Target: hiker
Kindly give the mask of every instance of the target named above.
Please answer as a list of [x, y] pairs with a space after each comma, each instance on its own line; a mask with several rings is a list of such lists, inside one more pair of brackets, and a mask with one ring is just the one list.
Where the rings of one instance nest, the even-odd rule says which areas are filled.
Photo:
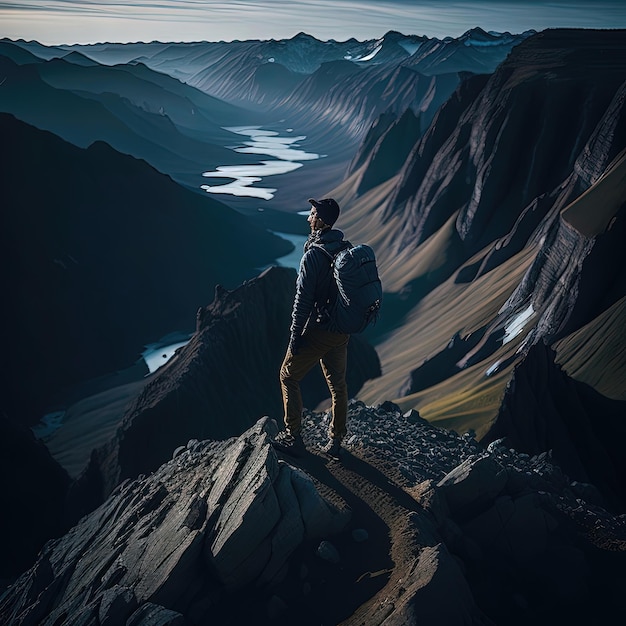
[[339, 459], [342, 440], [346, 433], [348, 395], [346, 379], [347, 347], [350, 335], [329, 330], [328, 304], [336, 297], [337, 289], [333, 280], [331, 260], [335, 254], [349, 245], [344, 239], [342, 231], [332, 228], [341, 212], [337, 202], [331, 198], [316, 200], [312, 198], [308, 200], [311, 206], [308, 218], [311, 232], [304, 246], [304, 253], [300, 263], [290, 329], [290, 340], [280, 372], [280, 382], [283, 395], [285, 431], [280, 433], [275, 444], [277, 448], [296, 456], [304, 452], [305, 448], [301, 433], [301, 425], [303, 405], [299, 382], [319, 361], [331, 394], [332, 404], [332, 419], [329, 431], [329, 443], [323, 450], [332, 458]]

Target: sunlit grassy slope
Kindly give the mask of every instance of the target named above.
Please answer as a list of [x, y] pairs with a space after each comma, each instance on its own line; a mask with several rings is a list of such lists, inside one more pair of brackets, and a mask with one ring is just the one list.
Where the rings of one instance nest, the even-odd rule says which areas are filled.
[[582, 328], [556, 343], [557, 361], [572, 378], [588, 384], [607, 397], [619, 400], [626, 400], [626, 384], [624, 372], [626, 371], [626, 296], [612, 306], [604, 313]]
[[[443, 351], [455, 335], [465, 339], [493, 323], [499, 311], [520, 282], [540, 250], [537, 245], [527, 247], [491, 271], [468, 283], [455, 282], [458, 270], [421, 299], [396, 328], [378, 340], [377, 348], [381, 361], [383, 376], [367, 383], [359, 394], [360, 399], [371, 404], [392, 400], [404, 409], [416, 408], [423, 417], [444, 427], [463, 432], [473, 428], [478, 437], [486, 433], [498, 413], [502, 398], [515, 366], [521, 358], [516, 352], [532, 325], [530, 319], [518, 335], [505, 344], [499, 343], [494, 351], [485, 351], [486, 356], [435, 385], [409, 395], [403, 395], [402, 388], [412, 372]], [[456, 215], [416, 249], [403, 249], [395, 239], [400, 229], [397, 216], [385, 210], [388, 196], [398, 181], [394, 178], [361, 196], [356, 195], [357, 172], [332, 192], [342, 206], [340, 226], [354, 243], [366, 240], [376, 251], [385, 292], [396, 296], [410, 290], [412, 282], [426, 279], [450, 260], [458, 241], [454, 226]], [[624, 399], [626, 395], [623, 373], [626, 366], [626, 302], [623, 298], [602, 315], [555, 345], [558, 361], [569, 375], [592, 386], [608, 397]], [[626, 197], [626, 155], [620, 154], [600, 180], [561, 213], [561, 217], [585, 236], [593, 238], [605, 231]], [[485, 254], [484, 250], [463, 265], [468, 266]]]
[[[512, 364], [490, 376], [486, 375], [487, 370], [496, 363], [505, 361], [513, 356], [523, 337], [523, 333], [499, 349], [485, 361], [474, 364], [442, 382], [418, 393], [400, 398], [399, 388], [408, 373], [443, 350], [457, 333], [464, 339], [491, 323], [531, 263], [536, 252], [535, 248], [527, 248], [507, 262], [471, 283], [455, 284], [453, 276], [425, 297], [411, 313], [403, 326], [392, 333], [377, 347], [382, 365], [383, 377], [367, 383], [360, 395], [364, 401], [374, 403], [392, 399], [405, 409], [416, 408], [424, 418], [463, 433], [471, 427], [480, 436], [496, 416], [505, 387], [509, 379]], [[438, 257], [432, 252], [433, 242], [429, 240], [416, 253], [418, 258], [423, 247], [427, 255]]]

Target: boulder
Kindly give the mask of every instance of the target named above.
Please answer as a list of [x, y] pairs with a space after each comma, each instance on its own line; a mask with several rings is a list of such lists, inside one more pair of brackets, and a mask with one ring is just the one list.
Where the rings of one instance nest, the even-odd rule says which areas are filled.
[[467, 459], [441, 479], [437, 486], [444, 495], [450, 510], [455, 513], [469, 507], [476, 508], [491, 502], [503, 489], [507, 481], [507, 472], [490, 456]]
[[192, 616], [196, 623], [215, 619], [225, 607], [232, 591], [251, 583], [264, 590], [288, 564], [290, 555], [307, 539], [319, 539], [343, 529], [351, 514], [322, 499], [306, 474], [277, 459], [269, 437], [278, 431], [275, 422], [265, 417], [239, 437], [223, 441], [198, 441], [149, 476], [123, 482], [104, 504], [85, 517], [62, 538], [48, 543], [33, 567], [24, 573], [0, 600], [0, 623], [57, 624], [72, 616], [74, 623], [131, 624], [135, 626], [182, 625]]

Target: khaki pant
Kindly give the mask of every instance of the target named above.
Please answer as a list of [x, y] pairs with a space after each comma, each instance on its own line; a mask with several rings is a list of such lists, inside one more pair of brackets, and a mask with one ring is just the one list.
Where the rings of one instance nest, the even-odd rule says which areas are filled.
[[304, 333], [302, 345], [295, 356], [288, 350], [280, 370], [280, 379], [284, 408], [284, 419], [287, 430], [294, 436], [300, 432], [303, 406], [300, 383], [307, 373], [319, 362], [331, 393], [332, 405], [332, 418], [329, 437], [342, 439], [346, 433], [348, 395], [346, 379], [347, 349], [349, 335], [314, 328]]

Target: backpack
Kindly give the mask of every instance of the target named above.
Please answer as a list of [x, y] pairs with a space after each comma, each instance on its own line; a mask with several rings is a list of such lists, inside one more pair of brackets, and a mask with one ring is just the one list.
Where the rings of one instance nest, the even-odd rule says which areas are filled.
[[348, 334], [360, 333], [370, 324], [377, 321], [382, 300], [382, 286], [379, 276], [374, 252], [371, 247], [365, 244], [353, 245], [346, 241], [347, 246], [334, 255], [320, 245], [316, 245], [331, 259], [331, 268], [338, 292], [334, 302], [330, 302], [328, 312], [330, 319], [329, 329]]

